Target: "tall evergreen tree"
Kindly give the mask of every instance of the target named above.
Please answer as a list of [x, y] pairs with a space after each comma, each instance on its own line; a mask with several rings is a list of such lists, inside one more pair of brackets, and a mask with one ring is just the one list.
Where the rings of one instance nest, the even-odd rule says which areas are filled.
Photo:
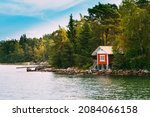
[[25, 44], [27, 41], [27, 39], [26, 34], [22, 34], [24, 35], [21, 35], [19, 42], [21, 46], [22, 44], [23, 49], [25, 45]]
[[76, 30], [75, 26], [76, 28], [75, 19], [74, 21], [73, 17], [71, 13], [70, 18], [68, 26], [68, 32], [67, 30], [68, 37], [72, 45], [73, 45], [74, 51], [76, 51], [76, 37], [77, 39], [76, 34]]
[[92, 41], [92, 35], [90, 26], [86, 21], [83, 25], [82, 30], [79, 36], [79, 50], [81, 51], [78, 53], [84, 56], [90, 57], [91, 51], [90, 43], [91, 44], [90, 42]]

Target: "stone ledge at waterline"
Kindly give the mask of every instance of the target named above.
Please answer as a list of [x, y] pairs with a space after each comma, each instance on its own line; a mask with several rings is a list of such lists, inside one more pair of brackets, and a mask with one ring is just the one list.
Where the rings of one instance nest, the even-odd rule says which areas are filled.
[[74, 67], [70, 67], [66, 69], [59, 69], [51, 67], [47, 67], [47, 68], [43, 66], [44, 67], [41, 66], [39, 66], [35, 68], [35, 71], [48, 72], [54, 72], [58, 74], [70, 74], [68, 75], [75, 74], [84, 74], [82, 75], [87, 74], [89, 74], [88, 70], [82, 70]]
[[[98, 70], [100, 71], [94, 70], [85, 70], [79, 69], [75, 67], [70, 67], [66, 69], [57, 69], [50, 66], [37, 66], [34, 71], [45, 72], [54, 72], [58, 74], [62, 74], [75, 75], [75, 74], [80, 75], [84, 75], [88, 74], [95, 75], [109, 75], [124, 76], [150, 76], [150, 71], [146, 70], [110, 70], [112, 69], [106, 70]], [[30, 71], [31, 70], [27, 71], [30, 72]]]

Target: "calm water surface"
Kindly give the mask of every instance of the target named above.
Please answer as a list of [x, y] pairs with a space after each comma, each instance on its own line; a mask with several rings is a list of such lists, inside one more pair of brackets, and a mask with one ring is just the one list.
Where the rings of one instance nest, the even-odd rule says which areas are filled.
[[25, 69], [16, 69], [16, 65], [0, 65], [0, 99], [45, 99], [49, 100], [54, 99], [150, 99], [150, 78], [148, 77], [119, 77], [89, 76], [83, 76], [81, 77], [77, 76], [57, 75], [53, 73], [45, 72], [28, 72], [27, 73]]

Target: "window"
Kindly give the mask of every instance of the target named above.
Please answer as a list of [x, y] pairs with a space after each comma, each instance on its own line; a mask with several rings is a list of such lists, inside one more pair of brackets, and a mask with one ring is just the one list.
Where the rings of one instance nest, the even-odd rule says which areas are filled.
[[100, 60], [101, 62], [105, 62], [105, 55], [100, 55]]

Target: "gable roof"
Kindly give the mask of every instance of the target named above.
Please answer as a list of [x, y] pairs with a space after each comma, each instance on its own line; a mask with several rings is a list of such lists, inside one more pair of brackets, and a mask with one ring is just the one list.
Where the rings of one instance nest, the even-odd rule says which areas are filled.
[[99, 50], [100, 52], [100, 50], [105, 52], [106, 53], [110, 55], [113, 55], [113, 51], [112, 46], [99, 46], [92, 54], [92, 56], [96, 56], [98, 52]]

